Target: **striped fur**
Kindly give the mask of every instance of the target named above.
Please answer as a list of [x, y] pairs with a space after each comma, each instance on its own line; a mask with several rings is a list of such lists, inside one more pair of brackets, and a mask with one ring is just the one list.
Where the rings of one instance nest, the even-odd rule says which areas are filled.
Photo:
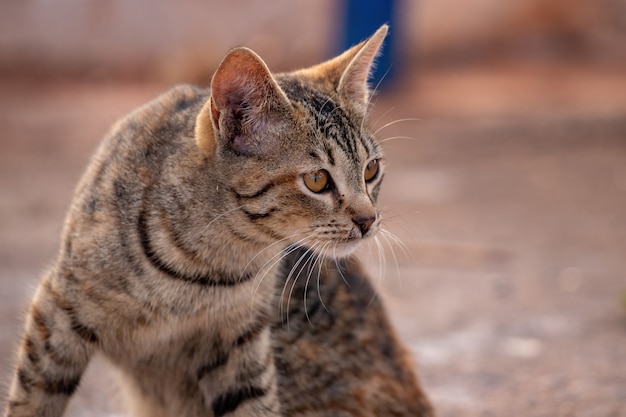
[[[333, 300], [336, 327], [325, 324], [330, 317], [316, 304], [304, 306], [307, 320], [321, 320], [315, 332], [305, 326], [300, 306], [280, 291], [298, 268], [295, 245], [323, 255], [348, 255], [360, 241], [375, 234], [380, 220], [375, 205], [383, 173], [365, 182], [364, 169], [369, 162], [382, 160], [381, 151], [365, 127], [368, 73], [387, 29], [382, 27], [373, 37], [331, 61], [309, 69], [273, 76], [254, 52], [241, 48], [231, 51], [215, 73], [210, 90], [179, 86], [121, 120], [105, 138], [78, 186], [64, 228], [59, 256], [40, 284], [32, 303], [5, 412], [10, 417], [61, 416], [93, 353], [100, 352], [121, 370], [131, 416], [168, 416], [429, 415], [429, 409], [380, 306], [367, 310], [368, 319], [360, 325], [355, 322], [372, 290], [364, 283], [365, 292], [351, 295], [323, 260], [318, 293]], [[308, 190], [302, 175], [322, 169], [329, 173], [333, 184], [320, 194]], [[347, 359], [355, 347], [353, 330], [360, 326], [363, 333], [379, 334], [360, 354]], [[349, 279], [364, 280], [355, 260], [345, 261]], [[299, 322], [289, 331], [282, 326], [284, 310]], [[325, 350], [317, 359], [309, 355], [312, 343]], [[324, 374], [309, 374], [308, 366], [324, 370]], [[353, 377], [358, 369], [372, 381]], [[362, 395], [376, 389], [376, 396]], [[332, 389], [319, 396], [325, 386]]]

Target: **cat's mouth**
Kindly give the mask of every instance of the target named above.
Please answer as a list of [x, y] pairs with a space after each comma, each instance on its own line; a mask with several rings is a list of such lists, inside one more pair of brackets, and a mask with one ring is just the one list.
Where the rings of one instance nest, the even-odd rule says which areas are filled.
[[363, 242], [371, 239], [378, 233], [378, 219], [374, 219], [365, 226], [361, 225], [357, 222], [351, 227], [344, 227], [330, 228], [322, 226], [313, 228], [314, 232], [314, 237], [305, 244], [311, 251], [325, 257], [338, 259], [347, 257], [354, 253]]

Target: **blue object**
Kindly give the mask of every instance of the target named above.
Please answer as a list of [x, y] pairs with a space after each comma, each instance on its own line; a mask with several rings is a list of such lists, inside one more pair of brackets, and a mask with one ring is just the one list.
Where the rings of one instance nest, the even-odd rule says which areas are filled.
[[377, 85], [382, 86], [390, 84], [397, 70], [394, 66], [393, 59], [395, 53], [396, 35], [399, 29], [396, 25], [395, 6], [396, 1], [392, 0], [344, 0], [342, 4], [344, 17], [343, 30], [343, 41], [341, 50], [345, 50], [371, 36], [382, 24], [386, 23], [390, 25], [390, 30], [384, 44], [382, 54], [378, 57], [376, 66], [372, 75], [373, 87]]

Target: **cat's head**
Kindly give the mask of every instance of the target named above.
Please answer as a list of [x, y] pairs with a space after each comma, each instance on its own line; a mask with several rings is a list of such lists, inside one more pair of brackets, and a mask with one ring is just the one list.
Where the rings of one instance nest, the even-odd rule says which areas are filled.
[[380, 217], [376, 203], [383, 175], [382, 151], [368, 130], [366, 119], [371, 92], [367, 83], [374, 62], [387, 32], [387, 26], [382, 26], [372, 37], [331, 60], [313, 67], [289, 73], [272, 75], [260, 57], [247, 48], [236, 48], [226, 56], [214, 74], [211, 85], [211, 97], [204, 106], [196, 122], [196, 139], [199, 147], [212, 158], [214, 167], [220, 171], [230, 189], [224, 209], [234, 213], [223, 218], [240, 236], [265, 244], [277, 242], [306, 246], [314, 251], [332, 256], [344, 256], [350, 253], [359, 242], [374, 235], [380, 226]]

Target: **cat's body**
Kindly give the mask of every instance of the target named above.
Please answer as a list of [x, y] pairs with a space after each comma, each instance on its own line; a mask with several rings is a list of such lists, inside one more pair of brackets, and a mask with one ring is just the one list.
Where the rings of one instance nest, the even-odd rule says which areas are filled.
[[[367, 417], [380, 416], [433, 416], [432, 411], [415, 378], [413, 362], [390, 325], [383, 307], [367, 277], [354, 256], [338, 262], [325, 260], [321, 267], [321, 279], [317, 283], [318, 268], [297, 263], [304, 256], [301, 250], [287, 256], [282, 275], [287, 277], [295, 264], [300, 277], [294, 284], [291, 296], [285, 295], [282, 299], [282, 312], [272, 326], [272, 333], [278, 376], [281, 405], [285, 416]], [[291, 290], [293, 282], [289, 282], [287, 293]], [[313, 277], [308, 283], [304, 278]]]
[[[386, 30], [381, 29], [374, 37], [333, 60], [314, 68], [273, 77], [256, 54], [242, 48], [230, 52], [214, 75], [210, 91], [188, 87], [177, 87], [118, 123], [100, 147], [78, 187], [64, 229], [61, 251], [55, 265], [43, 278], [32, 303], [6, 411], [7, 416], [60, 416], [93, 352], [102, 352], [123, 374], [131, 415], [150, 417], [182, 416], [375, 415], [429, 415], [430, 409], [378, 302], [368, 305], [374, 295], [354, 259], [343, 261], [348, 279], [361, 283], [350, 291], [331, 262], [294, 247], [303, 245], [320, 254], [348, 255], [360, 240], [374, 233], [380, 221], [374, 205], [382, 177], [380, 150], [363, 129], [367, 97], [366, 78]], [[309, 311], [298, 307], [312, 300], [311, 287], [321, 301], [327, 298], [329, 305]]]

